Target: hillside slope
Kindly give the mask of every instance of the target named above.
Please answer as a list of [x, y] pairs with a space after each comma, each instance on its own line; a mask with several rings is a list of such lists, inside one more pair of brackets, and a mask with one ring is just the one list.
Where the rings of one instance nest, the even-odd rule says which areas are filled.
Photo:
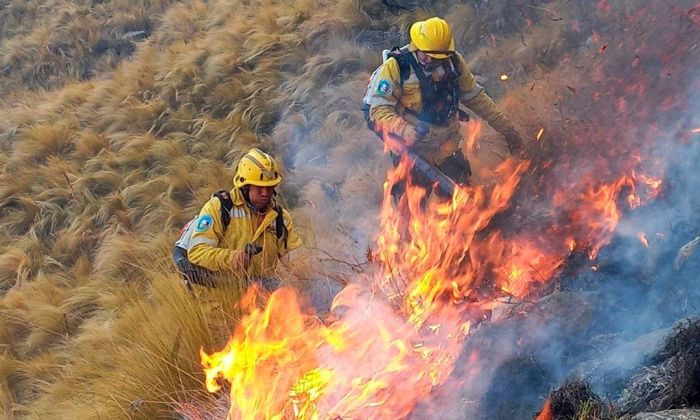
[[[172, 417], [179, 413], [222, 414], [220, 398], [205, 391], [197, 351], [220, 349], [239, 317], [239, 290], [221, 289], [190, 296], [182, 287], [169, 261], [169, 249], [181, 227], [214, 191], [230, 186], [233, 163], [253, 145], [260, 145], [280, 156], [286, 171], [281, 193], [302, 229], [313, 260], [283, 278], [301, 288], [306, 278], [327, 277], [343, 283], [351, 269], [342, 261], [357, 261], [373, 246], [387, 165], [379, 142], [365, 129], [360, 104], [367, 78], [380, 61], [380, 49], [405, 42], [408, 25], [419, 18], [442, 14], [453, 24], [458, 48], [468, 59], [486, 87], [528, 136], [535, 167], [567, 153], [581, 158], [626, 154], [612, 147], [642, 132], [595, 123], [615, 121], [624, 112], [604, 93], [639, 94], [602, 74], [619, 70], [611, 63], [588, 67], [609, 46], [601, 36], [620, 41], [615, 53], [628, 61], [623, 23], [635, 16], [642, 2], [618, 2], [601, 11], [583, 2], [537, 1], [528, 6], [513, 0], [405, 2], [407, 7], [389, 7], [379, 0], [341, 0], [83, 1], [7, 0], [0, 7], [0, 320], [0, 403], [5, 417], [59, 419]], [[630, 122], [643, 111], [649, 125], [688, 125], [692, 117], [677, 116], [689, 103], [679, 82], [691, 82], [692, 72], [686, 69], [645, 89], [648, 96], [682, 98], [648, 117], [646, 107], [630, 107]], [[502, 138], [485, 127], [481, 147], [473, 152], [477, 180], [488, 183], [494, 165], [506, 156]], [[691, 38], [699, 32], [692, 1], [680, 1], [668, 9], [668, 19], [679, 23], [678, 38]], [[647, 65], [674, 69], [697, 62], [697, 52], [679, 45], [661, 62]], [[533, 138], [542, 126], [553, 142], [539, 145]], [[593, 149], [584, 141], [606, 131], [610, 133]], [[578, 173], [552, 171], [550, 179], [574, 179]], [[662, 48], [648, 35], [640, 35], [650, 43], [648, 59]], [[536, 188], [540, 173], [533, 171], [523, 183]], [[602, 178], [619, 168], [615, 163], [599, 171]], [[499, 82], [499, 74], [509, 74], [508, 83]]]

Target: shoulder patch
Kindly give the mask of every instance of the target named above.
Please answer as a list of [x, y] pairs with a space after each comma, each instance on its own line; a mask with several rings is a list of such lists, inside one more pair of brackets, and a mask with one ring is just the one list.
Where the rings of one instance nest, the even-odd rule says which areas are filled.
[[197, 219], [197, 223], [195, 229], [196, 232], [204, 232], [211, 228], [213, 224], [213, 219], [210, 215], [204, 214]]
[[392, 91], [392, 86], [390, 82], [386, 80], [380, 80], [377, 86], [376, 93], [381, 96], [385, 96], [391, 93]]

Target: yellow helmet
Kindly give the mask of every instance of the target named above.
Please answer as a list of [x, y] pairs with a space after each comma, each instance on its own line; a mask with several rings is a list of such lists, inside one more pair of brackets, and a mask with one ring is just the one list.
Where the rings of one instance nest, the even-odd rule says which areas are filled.
[[236, 168], [236, 172], [234, 176], [234, 188], [240, 188], [249, 185], [264, 187], [273, 187], [279, 185], [282, 179], [276, 161], [268, 154], [263, 152], [257, 148], [253, 148], [241, 158]]
[[455, 50], [455, 46], [450, 27], [446, 21], [438, 17], [435, 17], [422, 21], [415, 22], [411, 27], [410, 32], [411, 43], [410, 48], [412, 51], [419, 50], [436, 59], [444, 59], [449, 57]]

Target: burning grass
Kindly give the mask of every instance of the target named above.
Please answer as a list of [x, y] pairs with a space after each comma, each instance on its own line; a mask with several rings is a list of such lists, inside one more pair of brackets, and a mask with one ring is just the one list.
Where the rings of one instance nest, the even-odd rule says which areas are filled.
[[599, 420], [605, 418], [602, 401], [591, 389], [588, 383], [579, 380], [566, 381], [565, 383], [549, 395], [545, 403], [543, 410], [537, 415], [536, 420]]

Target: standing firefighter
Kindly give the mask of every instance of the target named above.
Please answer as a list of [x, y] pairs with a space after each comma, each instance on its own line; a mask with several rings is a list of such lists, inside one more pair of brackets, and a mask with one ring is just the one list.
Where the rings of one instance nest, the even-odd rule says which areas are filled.
[[270, 155], [254, 148], [242, 157], [237, 166], [233, 182], [234, 188], [229, 192], [219, 191], [205, 204], [196, 218], [186, 225], [173, 250], [173, 257], [188, 287], [193, 283], [215, 287], [213, 272], [228, 272], [239, 278], [250, 279], [261, 279], [271, 274], [279, 259], [289, 252], [301, 246], [302, 242], [295, 229], [290, 214], [275, 203], [275, 187], [279, 185], [282, 179], [276, 162]]
[[466, 105], [505, 137], [510, 153], [523, 149], [523, 141], [513, 125], [478, 84], [461, 54], [456, 51], [450, 28], [446, 21], [436, 16], [427, 20], [414, 23], [410, 30], [410, 45], [384, 52], [384, 62], [372, 75], [364, 101], [365, 116], [370, 129], [383, 138], [388, 135], [403, 148], [416, 152], [457, 183], [466, 185], [471, 174], [469, 162], [462, 152], [460, 145], [462, 138], [459, 125], [460, 115], [467, 116], [459, 110], [459, 103]]

